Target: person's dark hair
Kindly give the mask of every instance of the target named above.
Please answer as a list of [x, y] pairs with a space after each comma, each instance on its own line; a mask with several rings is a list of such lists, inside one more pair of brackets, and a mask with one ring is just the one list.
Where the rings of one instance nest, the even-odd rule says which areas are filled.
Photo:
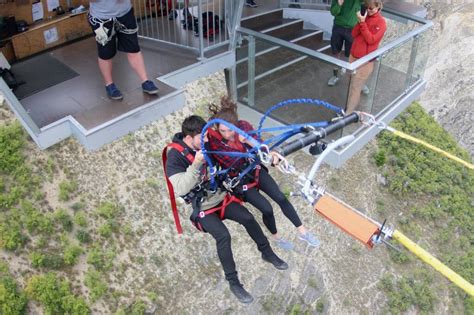
[[211, 114], [211, 119], [221, 119], [226, 121], [232, 124], [237, 125], [238, 122], [237, 105], [231, 98], [227, 96], [223, 96], [220, 101], [220, 106], [215, 104], [209, 104], [209, 111]]
[[205, 120], [201, 117], [196, 115], [192, 115], [184, 119], [182, 126], [182, 131], [184, 138], [188, 135], [192, 136], [193, 137], [198, 134], [200, 134], [202, 130], [206, 124]]

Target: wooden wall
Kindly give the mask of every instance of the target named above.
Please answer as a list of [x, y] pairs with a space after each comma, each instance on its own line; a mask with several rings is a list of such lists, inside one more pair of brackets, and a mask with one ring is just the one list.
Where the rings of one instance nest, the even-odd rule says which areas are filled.
[[[0, 2], [0, 16], [9, 16], [14, 15], [17, 20], [25, 20], [29, 24], [33, 23], [32, 16], [32, 3], [36, 1], [33, 0], [15, 0], [15, 1], [4, 3]], [[48, 12], [47, 7], [47, 0], [42, 0], [44, 15], [44, 20], [48, 20], [48, 17], [52, 17], [56, 16], [56, 11]], [[83, 0], [72, 0], [71, 4], [75, 7], [82, 4], [88, 6], [89, 1]], [[67, 7], [67, 0], [60, 0], [61, 5], [66, 11]]]

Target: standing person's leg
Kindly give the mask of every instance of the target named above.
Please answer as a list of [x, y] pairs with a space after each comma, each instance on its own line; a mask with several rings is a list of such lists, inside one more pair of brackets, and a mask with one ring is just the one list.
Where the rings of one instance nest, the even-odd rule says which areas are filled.
[[[364, 86], [371, 74], [374, 68], [374, 62], [369, 62], [360, 67], [352, 77], [350, 87], [349, 94], [346, 111], [346, 114], [349, 114], [356, 110], [356, 109], [359, 104], [361, 98], [360, 94]], [[357, 60], [351, 54], [350, 58], [350, 62]]]
[[[341, 56], [342, 47], [344, 42], [344, 35], [343, 37], [344, 28], [340, 27], [336, 25], [333, 25], [330, 43], [332, 55], [336, 58], [340, 58]], [[330, 86], [334, 86], [339, 80], [339, 69], [334, 67], [333, 71], [333, 75], [328, 81], [328, 85]]]
[[262, 212], [263, 221], [266, 227], [270, 232], [272, 234], [272, 238], [275, 242], [277, 246], [283, 249], [288, 250], [293, 250], [293, 244], [285, 239], [279, 236], [277, 230], [276, 223], [274, 215], [273, 208], [269, 201], [254, 187], [253, 187], [244, 192], [244, 200], [249, 203]]
[[[113, 21], [102, 21], [89, 15], [88, 17], [89, 23], [93, 31], [96, 32], [101, 26], [101, 22], [103, 26], [102, 31], [97, 32], [102, 35], [96, 37], [98, 54], [98, 66], [103, 79], [108, 97], [114, 100], [119, 100], [123, 99], [123, 95], [113, 82], [113, 58], [117, 52], [116, 45], [117, 37], [112, 35]], [[108, 32], [104, 32], [107, 28]]]
[[155, 84], [149, 80], [145, 67], [143, 55], [138, 44], [138, 35], [137, 37], [138, 28], [134, 14], [133, 7], [128, 13], [121, 17], [117, 18], [119, 24], [120, 22], [119, 30], [117, 31], [118, 45], [118, 50], [126, 53], [129, 64], [141, 80], [143, 93], [151, 94], [157, 94], [159, 91]]
[[260, 226], [253, 216], [245, 207], [238, 203], [232, 202], [226, 207], [225, 211], [224, 218], [237, 222], [243, 225], [249, 235], [254, 241], [257, 245], [258, 249], [262, 254], [262, 258], [266, 261], [271, 263], [276, 268], [280, 270], [288, 269], [288, 264], [279, 258], [273, 251], [268, 240], [265, 236]]
[[291, 203], [281, 191], [278, 186], [278, 185], [266, 170], [262, 168], [260, 172], [259, 181], [260, 189], [264, 192], [273, 200], [279, 205], [282, 210], [284, 214], [293, 224], [297, 228], [298, 234], [299, 239], [306, 241], [309, 245], [314, 246], [319, 245], [319, 241], [312, 233], [308, 231], [302, 223], [294, 207]]
[[113, 83], [113, 79], [112, 74], [113, 64], [112, 59], [103, 59], [99, 57], [98, 58], [98, 65], [105, 84], [107, 86]]
[[212, 235], [216, 242], [216, 246], [219, 259], [224, 270], [226, 280], [229, 282], [230, 289], [240, 302], [245, 303], [250, 303], [253, 301], [253, 297], [244, 289], [238, 278], [238, 275], [231, 247], [231, 237], [227, 228], [215, 212], [199, 219], [199, 222], [205, 231]]

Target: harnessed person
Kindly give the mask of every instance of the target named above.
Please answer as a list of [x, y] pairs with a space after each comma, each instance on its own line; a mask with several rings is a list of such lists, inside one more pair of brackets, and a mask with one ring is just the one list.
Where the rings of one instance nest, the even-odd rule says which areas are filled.
[[222, 220], [228, 219], [243, 225], [247, 232], [257, 245], [258, 249], [262, 254], [262, 259], [270, 263], [279, 270], [286, 270], [289, 266], [275, 254], [263, 232], [253, 216], [236, 198], [231, 196], [225, 191], [219, 188], [214, 191], [209, 191], [207, 183], [207, 166], [200, 148], [201, 142], [201, 132], [206, 123], [201, 117], [193, 115], [186, 118], [182, 124], [182, 132], [175, 135], [172, 142], [164, 151], [164, 160], [165, 174], [171, 184], [172, 189], [194, 207], [191, 217], [192, 222], [199, 230], [211, 234], [216, 242], [217, 252], [232, 293], [243, 303], [251, 303], [254, 299], [243, 287], [238, 277], [231, 247], [231, 237], [227, 228]]
[[[297, 213], [294, 207], [280, 190], [278, 185], [269, 173], [265, 166], [258, 164], [253, 171], [248, 173], [243, 177], [238, 186], [233, 189], [233, 193], [240, 195], [245, 202], [248, 202], [262, 212], [264, 224], [270, 232], [276, 245], [286, 250], [292, 250], [293, 244], [279, 235], [277, 229], [272, 204], [260, 193], [262, 191], [278, 204], [284, 214], [293, 224], [297, 229], [299, 239], [306, 242], [311, 246], [319, 246], [319, 241], [310, 231], [306, 230]], [[208, 129], [209, 147], [211, 151], [236, 152], [247, 152], [251, 147], [250, 143], [246, 142], [242, 137], [237, 137], [236, 133], [222, 124], [218, 124], [217, 130]], [[213, 119], [221, 119], [234, 125], [246, 132], [253, 130], [253, 126], [247, 121], [238, 119], [237, 110], [237, 105], [228, 98], [223, 96], [220, 107], [212, 104], [209, 107]], [[212, 154], [212, 156], [222, 168], [230, 169], [229, 176], [233, 177], [238, 176], [239, 172], [247, 168], [250, 162], [242, 158], [236, 158], [224, 155], [216, 154]], [[273, 164], [278, 164], [278, 159], [274, 154]]]

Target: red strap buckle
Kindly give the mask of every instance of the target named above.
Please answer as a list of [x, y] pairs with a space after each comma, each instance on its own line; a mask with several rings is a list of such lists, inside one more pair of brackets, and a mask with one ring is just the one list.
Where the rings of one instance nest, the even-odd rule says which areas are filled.
[[206, 214], [205, 213], [204, 211], [200, 211], [199, 213], [199, 217], [202, 218], [204, 218]]
[[243, 185], [242, 187], [243, 191], [247, 191], [248, 189], [248, 185]]

